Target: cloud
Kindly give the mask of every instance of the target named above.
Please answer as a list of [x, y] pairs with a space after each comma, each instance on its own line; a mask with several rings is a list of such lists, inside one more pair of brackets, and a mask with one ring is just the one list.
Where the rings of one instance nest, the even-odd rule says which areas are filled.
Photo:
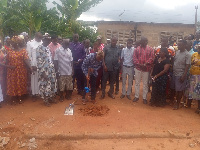
[[[192, 24], [194, 23], [195, 7], [198, 4], [200, 4], [200, 0], [103, 0], [101, 3], [96, 6], [85, 12], [80, 16], [79, 20], [92, 21], [102, 20], [109, 21], [125, 21], [146, 22], [167, 23], [181, 23]], [[198, 16], [200, 16], [200, 10], [198, 10]], [[51, 8], [54, 5], [50, 4]], [[50, 2], [54, 0], [49, 0]], [[60, 0], [56, 0], [54, 1], [58, 1]]]

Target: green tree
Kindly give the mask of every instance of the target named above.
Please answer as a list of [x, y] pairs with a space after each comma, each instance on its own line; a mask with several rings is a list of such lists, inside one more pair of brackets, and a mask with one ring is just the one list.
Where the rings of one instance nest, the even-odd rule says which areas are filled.
[[80, 36], [80, 40], [87, 38], [91, 39], [93, 42], [96, 37], [96, 35], [97, 35], [93, 29], [82, 23], [77, 21], [77, 17], [78, 19], [82, 13], [87, 11], [88, 10], [92, 7], [96, 6], [98, 4], [104, 0], [60, 0], [61, 2], [61, 4], [58, 3], [54, 1], [53, 3], [57, 6], [57, 8], [61, 14], [62, 16], [60, 22], [62, 31], [66, 31], [61, 33], [64, 33], [63, 37], [72, 37], [73, 33], [78, 33]]

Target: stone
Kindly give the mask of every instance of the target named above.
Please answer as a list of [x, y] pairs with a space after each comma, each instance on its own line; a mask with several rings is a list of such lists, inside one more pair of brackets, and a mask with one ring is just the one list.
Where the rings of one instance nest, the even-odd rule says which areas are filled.
[[2, 148], [9, 143], [10, 139], [10, 137], [0, 137], [0, 147], [2, 147]]

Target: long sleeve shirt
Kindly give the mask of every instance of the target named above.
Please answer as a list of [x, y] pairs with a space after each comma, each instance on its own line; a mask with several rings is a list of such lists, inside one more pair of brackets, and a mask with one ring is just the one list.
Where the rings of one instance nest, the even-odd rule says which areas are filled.
[[[150, 72], [151, 69], [153, 64], [154, 58], [154, 51], [151, 47], [147, 46], [144, 48], [143, 48], [141, 46], [137, 47], [134, 51], [133, 56], [133, 60], [135, 68], [141, 71], [148, 72]], [[141, 65], [143, 65], [146, 64], [146, 67], [141, 67]]]
[[[69, 46], [69, 50], [70, 49], [72, 53], [73, 61], [76, 62], [78, 62], [79, 59], [83, 59], [82, 60], [84, 59], [86, 55], [84, 45], [83, 44], [79, 42], [75, 43], [76, 42], [71, 42]], [[74, 69], [76, 69], [81, 68], [82, 63], [77, 64], [75, 63], [74, 65]]]
[[83, 72], [87, 77], [88, 71], [89, 68], [91, 68], [95, 70], [89, 74], [91, 75], [94, 75], [96, 78], [98, 74], [98, 70], [102, 65], [102, 61], [100, 61], [96, 60], [96, 55], [98, 54], [94, 53], [90, 53], [92, 54], [87, 55], [83, 62], [82, 67]]

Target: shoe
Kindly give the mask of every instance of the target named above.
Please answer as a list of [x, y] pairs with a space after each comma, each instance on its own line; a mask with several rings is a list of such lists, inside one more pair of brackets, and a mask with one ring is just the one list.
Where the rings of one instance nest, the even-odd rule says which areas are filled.
[[130, 95], [125, 96], [130, 100], [131, 100], [131, 99]]
[[84, 99], [82, 99], [82, 104], [85, 105], [86, 105], [86, 100]]
[[145, 99], [143, 99], [143, 104], [147, 104], [147, 100]]
[[102, 94], [101, 97], [101, 99], [104, 99], [105, 98], [105, 94]]
[[176, 102], [173, 108], [173, 110], [178, 110], [179, 108], [179, 104]]
[[120, 97], [121, 99], [125, 97], [126, 96], [122, 94]]
[[114, 95], [109, 93], [108, 91], [108, 96], [113, 99], [115, 99]]
[[19, 104], [22, 104], [23, 103], [21, 99], [19, 99]]
[[119, 91], [115, 91], [115, 95], [118, 95], [119, 93]]
[[133, 100], [133, 102], [136, 102], [140, 99], [135, 97]]
[[60, 102], [63, 102], [64, 101], [64, 97], [62, 95], [59, 99]]
[[195, 113], [200, 114], [200, 109], [197, 109], [195, 112]]

